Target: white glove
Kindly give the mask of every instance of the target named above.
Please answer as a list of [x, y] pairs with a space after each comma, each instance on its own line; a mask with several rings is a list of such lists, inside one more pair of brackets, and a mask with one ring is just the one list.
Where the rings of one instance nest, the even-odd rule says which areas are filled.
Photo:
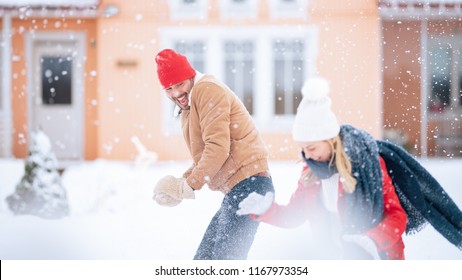
[[273, 202], [274, 198], [274, 193], [268, 191], [265, 196], [259, 194], [254, 191], [243, 200], [239, 204], [239, 208], [236, 212], [237, 215], [243, 215], [252, 214], [261, 215], [265, 213], [271, 206]]
[[154, 193], [153, 198], [158, 204], [165, 206], [175, 206], [179, 204], [183, 199], [194, 199], [195, 197], [194, 191], [187, 183], [185, 178], [176, 178], [170, 175], [168, 175], [159, 180], [154, 189]]
[[356, 244], [362, 248], [369, 254], [371, 255], [374, 260], [379, 260], [381, 259], [378, 253], [378, 250], [376, 245], [374, 241], [370, 238], [368, 236], [356, 234], [351, 234], [353, 235], [343, 235], [343, 237], [342, 237], [344, 241], [351, 242]]

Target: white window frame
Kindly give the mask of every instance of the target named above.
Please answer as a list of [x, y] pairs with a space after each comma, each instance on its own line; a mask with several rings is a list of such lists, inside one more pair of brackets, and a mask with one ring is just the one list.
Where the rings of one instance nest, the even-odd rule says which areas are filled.
[[241, 2], [237, 2], [233, 0], [219, 0], [219, 6], [221, 18], [225, 20], [228, 19], [256, 19], [257, 17], [259, 5], [259, 1], [251, 0], [242, 0]]
[[[164, 27], [159, 29], [161, 49], [166, 48], [172, 48], [177, 41], [202, 40], [206, 49], [205, 73], [211, 74], [220, 80], [224, 81], [224, 63], [222, 47], [223, 43], [228, 40], [251, 40], [255, 42], [257, 57], [255, 61], [255, 81], [253, 117], [255, 123], [260, 131], [272, 132], [276, 131], [289, 132], [295, 115], [275, 116], [274, 77], [274, 59], [272, 49], [273, 41], [279, 39], [285, 40], [296, 39], [302, 40], [305, 46], [304, 75], [307, 77], [316, 73], [316, 61], [318, 41], [318, 28], [314, 26], [284, 26], [263, 26], [242, 28], [238, 27], [201, 27]], [[180, 132], [179, 118], [175, 118], [171, 109], [171, 101], [163, 93], [163, 133], [170, 134]]]
[[301, 19], [307, 19], [308, 0], [294, 0], [291, 3], [283, 0], [270, 0], [268, 4], [269, 4], [269, 11], [271, 19], [294, 19], [292, 18]]
[[168, 3], [170, 7], [170, 11], [171, 19], [176, 21], [177, 20], [207, 20], [208, 14], [209, 0], [194, 0], [197, 2], [192, 4], [186, 3], [182, 0], [169, 0]]

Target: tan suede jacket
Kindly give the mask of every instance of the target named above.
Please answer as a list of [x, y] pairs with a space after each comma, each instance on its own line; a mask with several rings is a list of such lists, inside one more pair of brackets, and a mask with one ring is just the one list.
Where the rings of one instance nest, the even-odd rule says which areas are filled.
[[204, 75], [193, 87], [190, 98], [190, 109], [181, 111], [181, 120], [184, 137], [194, 162], [192, 166], [183, 176], [187, 179], [187, 183], [194, 189], [200, 189], [205, 183], [213, 190], [219, 190], [226, 193], [242, 180], [258, 173], [268, 170], [268, 153], [259, 133], [254, 124], [250, 115], [236, 95], [226, 86], [210, 75]]

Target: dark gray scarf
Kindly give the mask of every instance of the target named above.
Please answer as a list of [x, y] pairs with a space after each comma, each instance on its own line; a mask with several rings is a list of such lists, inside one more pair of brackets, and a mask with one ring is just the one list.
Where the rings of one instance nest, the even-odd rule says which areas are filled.
[[[382, 177], [377, 144], [373, 137], [363, 130], [355, 128], [349, 125], [342, 125], [339, 134], [343, 143], [344, 149], [352, 164], [352, 174], [357, 181], [356, 188], [354, 192], [350, 194], [345, 194], [345, 212], [342, 216], [344, 220], [344, 231], [351, 233], [360, 233], [375, 226], [382, 220], [383, 210]], [[327, 163], [322, 163], [307, 159], [302, 152], [303, 157], [308, 165], [315, 175], [322, 179], [328, 178], [338, 171]]]
[[389, 173], [394, 185], [402, 206], [406, 212], [408, 219], [406, 233], [413, 233], [417, 232], [429, 223], [450, 242], [462, 250], [462, 212], [433, 176], [415, 159], [407, 152], [400, 147], [389, 142], [381, 141], [377, 141], [381, 156], [385, 161]]

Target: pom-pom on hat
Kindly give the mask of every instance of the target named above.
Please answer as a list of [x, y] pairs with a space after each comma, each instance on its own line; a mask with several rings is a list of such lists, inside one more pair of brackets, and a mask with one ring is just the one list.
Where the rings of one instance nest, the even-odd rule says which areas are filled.
[[157, 66], [157, 72], [159, 80], [163, 88], [167, 88], [180, 82], [191, 78], [195, 76], [195, 70], [191, 66], [186, 57], [170, 49], [164, 49], [158, 53], [155, 59]]
[[315, 77], [307, 80], [304, 84], [301, 91], [303, 96], [302, 100], [297, 109], [297, 113], [295, 117], [292, 133], [293, 139], [298, 142], [316, 142], [330, 139], [338, 135], [340, 128], [335, 115], [331, 109], [331, 100], [329, 96], [330, 87], [328, 81], [320, 77]]

